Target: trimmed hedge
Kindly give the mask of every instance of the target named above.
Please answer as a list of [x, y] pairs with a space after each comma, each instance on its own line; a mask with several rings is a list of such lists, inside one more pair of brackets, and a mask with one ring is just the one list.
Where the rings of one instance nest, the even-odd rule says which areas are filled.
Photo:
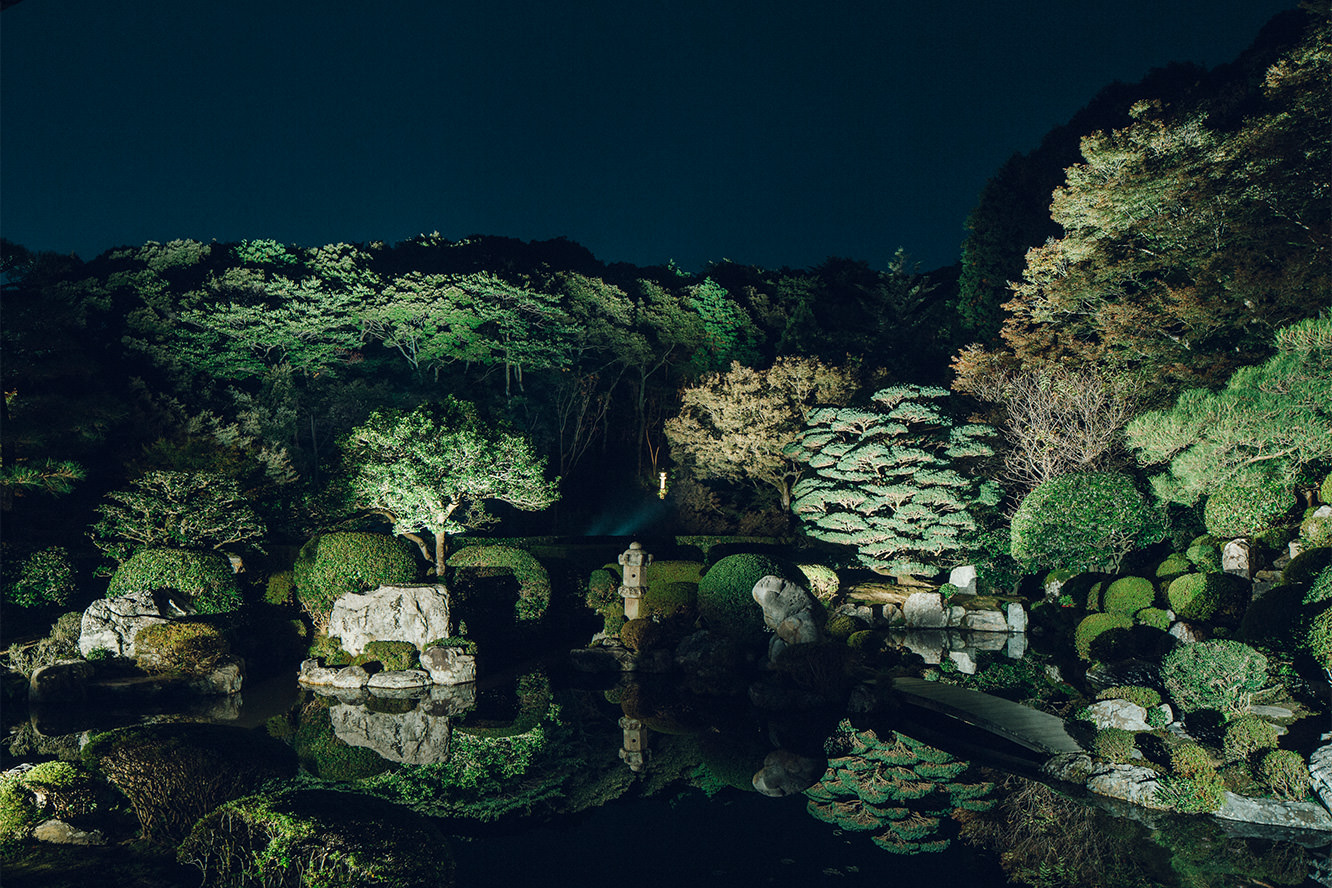
[[388, 535], [359, 532], [336, 532], [316, 536], [301, 548], [293, 569], [296, 596], [301, 605], [317, 624], [324, 623], [331, 613], [334, 602], [343, 594], [366, 592], [384, 584], [401, 584], [416, 581], [418, 574], [418, 566], [414, 551], [406, 541]]
[[1268, 663], [1265, 655], [1238, 641], [1220, 639], [1185, 645], [1176, 648], [1164, 658], [1161, 669], [1161, 681], [1174, 702], [1185, 712], [1212, 709], [1227, 714], [1240, 714], [1246, 712], [1252, 694], [1267, 685]]
[[1122, 614], [1112, 613], [1095, 613], [1087, 616], [1079, 623], [1074, 632], [1074, 647], [1079, 657], [1084, 660], [1102, 659], [1107, 657], [1113, 652], [1113, 648], [1118, 639], [1105, 634], [1118, 630], [1125, 633], [1132, 628], [1133, 622], [1131, 618]]
[[1246, 584], [1241, 578], [1222, 573], [1195, 573], [1182, 576], [1172, 581], [1167, 589], [1166, 596], [1170, 607], [1181, 620], [1210, 620], [1227, 600], [1241, 594]]
[[[658, 616], [664, 618], [676, 616], [689, 617], [697, 614], [698, 584], [693, 582], [679, 582], [657, 583], [653, 582], [640, 600], [640, 612], [646, 616]], [[622, 601], [617, 594], [616, 601], [622, 609]]]
[[1272, 482], [1258, 485], [1232, 486], [1222, 487], [1208, 496], [1204, 506], [1204, 523], [1209, 534], [1224, 539], [1255, 537], [1279, 523], [1295, 504], [1294, 494], [1284, 485]]
[[456, 578], [458, 570], [479, 569], [498, 569], [511, 573], [519, 583], [519, 592], [514, 615], [519, 623], [535, 623], [544, 617], [550, 602], [551, 584], [548, 572], [529, 551], [509, 546], [478, 545], [462, 548], [449, 557], [446, 563]]
[[236, 610], [243, 604], [230, 561], [220, 553], [181, 549], [145, 549], [136, 553], [118, 567], [108, 586], [107, 597], [118, 597], [135, 592], [168, 589], [184, 594], [198, 613], [205, 614], [223, 613]]
[[1137, 489], [1127, 475], [1115, 472], [1078, 472], [1055, 477], [1041, 484], [1023, 500], [1011, 522], [1011, 557], [1033, 569], [1057, 564], [1064, 568], [1093, 571], [1115, 571], [1126, 553], [1163, 539], [1165, 529], [1164, 517]]
[[761, 640], [767, 635], [761, 609], [752, 596], [752, 590], [757, 581], [767, 575], [776, 575], [808, 587], [808, 581], [795, 565], [760, 554], [742, 553], [724, 557], [709, 568], [700, 581], [698, 592], [698, 608], [701, 619], [711, 629], [746, 643]]
[[1282, 583], [1301, 585], [1314, 582], [1323, 570], [1332, 564], [1332, 548], [1325, 547], [1307, 550], [1298, 555], [1287, 565], [1282, 574]]
[[1179, 576], [1193, 571], [1193, 564], [1186, 554], [1178, 553], [1172, 553], [1157, 566], [1155, 573], [1157, 580], [1167, 582]]
[[1134, 614], [1135, 622], [1148, 627], [1162, 631], [1168, 631], [1171, 623], [1169, 612], [1161, 608], [1149, 607], [1141, 610]]
[[1155, 598], [1155, 588], [1151, 581], [1141, 577], [1122, 577], [1112, 582], [1103, 594], [1103, 610], [1109, 613], [1116, 613], [1130, 615], [1153, 605]]

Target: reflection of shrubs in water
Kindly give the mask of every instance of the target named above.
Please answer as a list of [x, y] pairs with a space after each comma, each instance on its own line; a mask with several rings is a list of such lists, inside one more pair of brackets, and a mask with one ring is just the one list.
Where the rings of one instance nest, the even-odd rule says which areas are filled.
[[295, 790], [249, 796], [229, 803], [200, 820], [178, 850], [179, 861], [198, 867], [216, 883], [303, 886], [431, 885], [446, 888], [453, 883], [454, 862], [443, 832], [427, 819], [391, 804], [364, 796], [324, 790]]
[[196, 724], [165, 724], [120, 729], [95, 736], [82, 750], [85, 762], [102, 773], [128, 797], [140, 822], [143, 838], [155, 841], [179, 841], [197, 819], [223, 802], [256, 790], [267, 780], [291, 775], [296, 769], [290, 750], [267, 736], [228, 726]]
[[969, 765], [944, 752], [894, 731], [881, 740], [872, 730], [856, 731], [844, 721], [828, 747], [842, 754], [831, 759], [822, 781], [807, 792], [809, 813], [817, 819], [853, 831], [874, 832], [873, 842], [884, 850], [905, 854], [936, 852], [947, 848], [951, 840], [939, 834], [946, 816], [959, 821], [993, 806], [993, 783], [963, 781]]
[[380, 774], [395, 767], [394, 763], [383, 758], [372, 749], [349, 745], [338, 738], [333, 730], [328, 710], [329, 705], [326, 699], [316, 696], [302, 708], [297, 726], [290, 739], [302, 768], [307, 772], [322, 779], [339, 782], [349, 782]]
[[832, 698], [842, 690], [848, 681], [847, 668], [850, 652], [846, 645], [834, 643], [808, 643], [789, 646], [782, 651], [774, 664], [777, 671], [788, 676], [797, 687]]

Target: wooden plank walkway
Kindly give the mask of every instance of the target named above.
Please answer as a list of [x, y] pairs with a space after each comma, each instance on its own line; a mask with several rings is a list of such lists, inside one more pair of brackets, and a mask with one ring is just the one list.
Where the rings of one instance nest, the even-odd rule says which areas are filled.
[[1066, 732], [1063, 719], [1017, 703], [977, 691], [943, 683], [908, 677], [900, 677], [893, 680], [894, 689], [912, 702], [1010, 740], [1032, 751], [1049, 754], [1082, 752], [1080, 745]]

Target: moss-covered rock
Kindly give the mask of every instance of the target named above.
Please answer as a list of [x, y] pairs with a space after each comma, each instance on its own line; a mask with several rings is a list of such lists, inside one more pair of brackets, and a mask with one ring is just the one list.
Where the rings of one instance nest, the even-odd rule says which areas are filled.
[[363, 665], [377, 661], [384, 671], [398, 671], [412, 669], [419, 667], [418, 652], [414, 644], [404, 641], [384, 641], [380, 640], [367, 643], [361, 654], [352, 659], [352, 665]]
[[135, 635], [135, 662], [149, 672], [175, 672], [192, 675], [202, 675], [211, 672], [232, 651], [225, 632], [211, 624], [197, 621], [178, 620], [144, 627]]

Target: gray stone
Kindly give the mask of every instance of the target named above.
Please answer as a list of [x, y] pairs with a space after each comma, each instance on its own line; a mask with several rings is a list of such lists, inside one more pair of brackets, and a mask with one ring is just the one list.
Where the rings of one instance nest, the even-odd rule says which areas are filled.
[[762, 768], [752, 777], [752, 786], [761, 794], [771, 797], [784, 797], [802, 792], [818, 782], [827, 768], [827, 759], [808, 758], [783, 749], [777, 749], [766, 755]]
[[[777, 634], [772, 643], [783, 642], [782, 646], [773, 651], [770, 645], [769, 659], [775, 658], [785, 646], [816, 642], [822, 637], [821, 626], [825, 609], [816, 597], [799, 585], [770, 574], [759, 579], [751, 589], [751, 596], [762, 609], [765, 624]], [[873, 615], [869, 612], [867, 622], [872, 621]]]
[[1309, 760], [1309, 767], [1311, 778], [1311, 787], [1313, 791], [1328, 809], [1332, 811], [1332, 743], [1325, 743], [1311, 754]]
[[85, 660], [61, 660], [35, 670], [30, 679], [28, 697], [29, 703], [79, 702], [86, 699], [87, 691], [87, 684], [94, 674], [94, 666]]
[[1098, 729], [1115, 728], [1135, 732], [1143, 732], [1153, 730], [1146, 720], [1147, 712], [1145, 708], [1129, 701], [1120, 699], [1110, 699], [1098, 702], [1088, 707], [1086, 716]]
[[404, 690], [424, 688], [432, 682], [430, 676], [425, 670], [396, 670], [380, 672], [369, 676], [365, 686], [369, 689], [381, 690]]
[[1294, 717], [1294, 712], [1290, 709], [1285, 707], [1274, 705], [1250, 704], [1249, 711], [1252, 714], [1268, 720], [1291, 719]]
[[1168, 634], [1177, 639], [1180, 643], [1189, 644], [1200, 642], [1206, 640], [1206, 635], [1200, 627], [1181, 621], [1177, 621], [1171, 625]]
[[118, 656], [134, 657], [134, 638], [141, 629], [147, 626], [168, 622], [172, 612], [169, 602], [165, 607], [158, 603], [152, 591], [137, 591], [122, 596], [101, 599], [92, 603], [82, 615], [79, 651], [85, 658], [94, 649], [105, 649]]
[[1009, 632], [1018, 633], [1025, 633], [1027, 628], [1028, 622], [1027, 616], [1024, 606], [1019, 602], [1009, 602], [1006, 607], [1006, 619]]
[[458, 647], [433, 646], [426, 649], [420, 656], [421, 667], [426, 670], [432, 683], [440, 685], [452, 685], [470, 683], [476, 680], [477, 671], [475, 656]]
[[383, 586], [367, 594], [344, 594], [335, 601], [329, 621], [327, 635], [341, 639], [342, 648], [354, 655], [361, 653], [370, 641], [407, 641], [422, 649], [430, 642], [450, 635], [450, 609], [447, 591], [443, 584], [424, 584], [420, 585]]
[[951, 569], [948, 582], [959, 590], [956, 594], [973, 596], [977, 594], [977, 569], [975, 565], [964, 565]]
[[903, 616], [908, 627], [917, 628], [944, 628], [947, 624], [947, 615], [944, 609], [941, 595], [936, 592], [917, 592], [908, 596], [903, 607]]
[[361, 666], [353, 665], [339, 669], [330, 683], [333, 687], [343, 689], [363, 689], [369, 681], [369, 675]]
[[970, 635], [970, 646], [979, 651], [986, 651], [995, 652], [1003, 650], [1008, 643], [1010, 637], [1007, 633], [995, 632], [978, 632]]
[[951, 628], [957, 628], [962, 626], [962, 623], [967, 613], [966, 609], [960, 605], [951, 605], [946, 608], [946, 625]]
[[1277, 799], [1241, 796], [1227, 791], [1221, 806], [1213, 815], [1223, 819], [1291, 828], [1332, 832], [1332, 815], [1320, 805], [1310, 802], [1285, 801]]
[[1166, 811], [1166, 807], [1155, 800], [1155, 794], [1158, 787], [1158, 772], [1142, 766], [1118, 764], [1098, 765], [1086, 785], [1088, 790], [1098, 794], [1121, 799], [1143, 807]]
[[1057, 780], [1075, 784], [1084, 786], [1095, 770], [1095, 766], [1090, 756], [1085, 753], [1064, 753], [1055, 756], [1045, 762], [1041, 769], [1043, 773]]
[[34, 828], [32, 833], [33, 837], [39, 841], [56, 844], [79, 845], [100, 845], [107, 844], [101, 830], [81, 830], [62, 820], [56, 819], [49, 819], [40, 823]]
[[963, 674], [972, 675], [976, 673], [977, 669], [977, 664], [971, 653], [964, 650], [953, 650], [948, 653], [948, 657], [956, 666], [959, 672]]
[[427, 696], [420, 705], [427, 714], [448, 717], [460, 716], [476, 706], [476, 685], [472, 683], [452, 685], [435, 685], [429, 688]]
[[200, 696], [222, 696], [238, 693], [242, 688], [245, 676], [244, 660], [238, 657], [229, 657], [220, 662], [212, 671], [204, 675], [189, 678], [186, 682], [186, 686], [190, 693]]
[[928, 664], [935, 665], [940, 663], [947, 644], [947, 636], [943, 631], [935, 630], [918, 630], [901, 633], [897, 643], [918, 655]]
[[1027, 647], [1026, 634], [1010, 634], [1007, 639], [1005, 650], [1005, 656], [1011, 659], [1018, 660], [1022, 659], [1025, 655]]
[[372, 711], [363, 705], [336, 705], [329, 708], [329, 717], [335, 736], [348, 745], [370, 748], [386, 760], [415, 765], [435, 764], [447, 760], [451, 733], [451, 724], [448, 718], [430, 715], [419, 706], [406, 713], [388, 713]]
[[1235, 539], [1225, 543], [1222, 548], [1222, 568], [1223, 572], [1240, 576], [1247, 580], [1251, 578], [1253, 569], [1249, 542], [1244, 539]]
[[974, 631], [992, 633], [1007, 633], [1009, 629], [1008, 622], [1004, 614], [996, 610], [968, 610], [962, 620], [962, 627]]
[[326, 686], [331, 686], [339, 671], [337, 668], [321, 666], [317, 659], [312, 658], [302, 661], [298, 677], [298, 682], [309, 685]]

